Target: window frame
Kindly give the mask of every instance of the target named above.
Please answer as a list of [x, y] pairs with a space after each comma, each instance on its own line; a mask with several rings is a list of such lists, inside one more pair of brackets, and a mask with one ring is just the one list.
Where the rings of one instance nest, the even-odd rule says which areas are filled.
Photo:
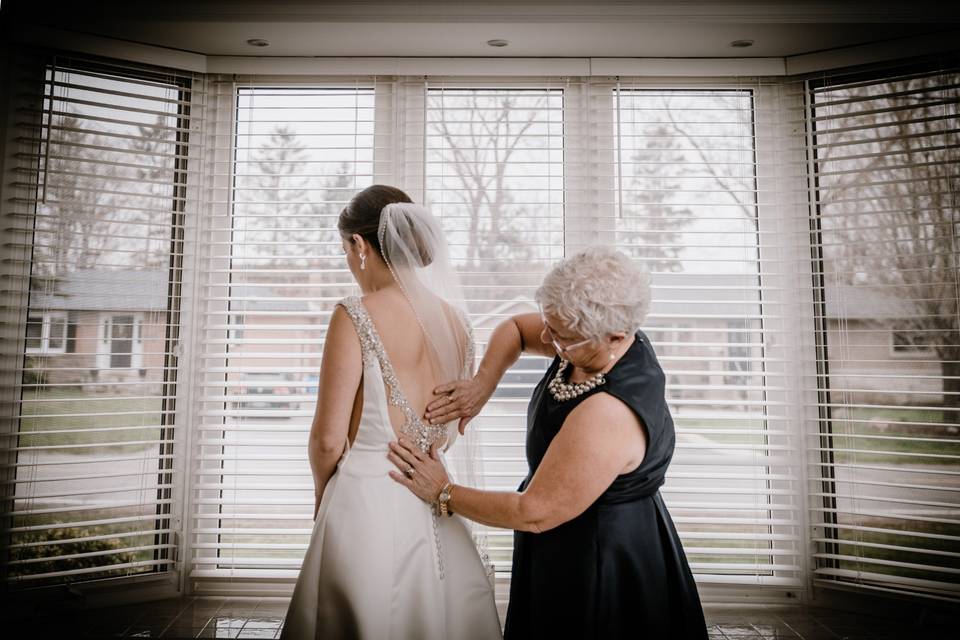
[[[190, 116], [193, 104], [202, 104], [202, 83], [196, 74], [92, 55], [74, 54], [63, 56], [50, 50], [35, 52], [14, 51], [14, 55], [3, 57], [0, 66], [9, 66], [10, 72], [36, 76], [20, 80], [22, 93], [9, 100], [7, 115], [19, 111], [30, 114], [31, 137], [48, 127], [41, 120], [46, 111], [37, 106], [47, 100], [50, 69], [111, 76], [121, 81], [165, 83], [177, 91], [175, 158], [170, 185], [170, 235], [165, 269], [167, 277], [165, 308], [154, 313], [167, 325], [161, 337], [164, 347], [160, 444], [156, 450], [158, 483], [153, 545], [153, 564], [149, 570], [119, 576], [84, 580], [68, 581], [72, 590], [95, 598], [120, 596], [140, 601], [174, 596], [181, 592], [177, 549], [169, 545], [180, 537], [168, 532], [180, 527], [176, 514], [182, 503], [182, 449], [183, 429], [174, 429], [173, 424], [188, 424], [186, 412], [176, 409], [173, 394], [182, 397], [187, 389], [177, 383], [177, 359], [184, 350], [179, 340], [181, 313], [190, 302], [181, 296], [184, 274], [184, 255], [189, 253], [184, 230], [189, 224], [187, 193], [197, 196], [196, 177], [192, 174], [188, 183], [188, 161], [200, 158], [199, 145], [190, 143], [188, 131], [200, 131], [200, 124]], [[22, 306], [18, 324], [21, 329], [15, 356], [18, 365], [10, 370], [15, 399], [10, 406], [19, 407], [24, 392], [22, 375], [27, 356], [73, 353], [71, 327], [74, 311], [51, 311], [43, 314], [43, 352], [27, 348], [24, 336], [27, 323], [33, 255], [29, 248], [16, 265], [3, 271], [16, 274]], [[13, 184], [20, 199], [9, 205], [5, 190], [2, 207], [23, 223], [21, 228], [10, 230], [32, 239], [36, 230], [35, 222], [38, 191], [42, 193], [42, 180], [26, 186], [22, 173], [39, 174], [38, 169], [12, 154], [20, 151], [24, 158], [36, 157], [40, 142], [34, 140], [33, 147], [11, 145], [4, 166], [5, 184]], [[121, 315], [134, 315], [132, 345], [142, 353], [144, 312], [128, 312]], [[63, 319], [62, 349], [49, 349], [50, 319]], [[27, 597], [41, 599], [61, 592], [65, 583], [30, 587]], [[7, 465], [2, 477], [11, 485], [16, 476], [18, 453], [6, 452]], [[19, 409], [10, 420], [5, 415], [3, 433], [8, 436], [20, 434]], [[102, 326], [98, 312], [94, 344], [102, 345]], [[138, 369], [141, 360], [131, 355], [131, 367], [117, 370]], [[9, 120], [11, 130], [25, 124]], [[5, 530], [12, 517], [5, 515], [3, 524]], [[6, 500], [13, 494], [3, 493]]]
[[[25, 353], [32, 355], [46, 355], [48, 354], [57, 355], [66, 353], [67, 342], [68, 338], [68, 314], [64, 311], [43, 311], [40, 317], [41, 333], [40, 337], [27, 337], [26, 341], [35, 340], [40, 340], [41, 344], [39, 347], [35, 347], [25, 346]], [[59, 348], [50, 348], [51, 332], [51, 328], [54, 320], [62, 320], [63, 324], [62, 336], [60, 336], [61, 344]], [[28, 317], [28, 325], [32, 321]], [[34, 319], [38, 316], [30, 316]]]
[[[847, 497], [838, 488], [835, 438], [849, 438], [850, 434], [834, 433], [834, 425], [843, 421], [841, 414], [846, 389], [835, 391], [831, 386], [830, 332], [826, 295], [828, 285], [823, 230], [818, 166], [816, 102], [817, 91], [835, 85], [850, 83], [880, 84], [916, 74], [931, 75], [957, 70], [958, 60], [955, 52], [951, 54], [909, 59], [893, 65], [883, 63], [841, 68], [832, 73], [810, 74], [799, 79], [803, 84], [808, 156], [809, 198], [810, 267], [814, 284], [809, 306], [816, 326], [813, 332], [816, 370], [816, 423], [810, 434], [813, 447], [819, 450], [817, 463], [811, 461], [811, 487], [809, 501], [821, 505], [810, 512], [821, 512], [811, 516], [810, 532], [812, 540], [808, 557], [809, 568], [806, 573], [811, 592], [827, 602], [836, 600], [845, 604], [843, 593], [853, 594], [856, 603], [860, 597], [890, 593], [899, 599], [913, 599], [928, 604], [938, 599], [950, 601], [944, 596], [926, 594], [919, 590], [911, 592], [903, 588], [910, 579], [900, 585], [893, 581], [885, 585], [863, 584], [835, 573], [818, 576], [816, 571], [821, 568], [837, 571], [841, 568], [840, 548], [843, 543], [856, 545], [860, 542], [842, 541], [839, 517], [844, 511], [838, 506], [838, 498]], [[936, 356], [935, 350], [903, 353], [894, 350], [894, 335], [899, 330], [894, 320], [887, 331], [886, 352], [894, 360]], [[866, 569], [859, 568], [857, 572], [870, 572], [869, 559]], [[825, 554], [825, 558], [814, 557], [817, 553]], [[866, 401], [867, 406], [878, 403]], [[837, 350], [845, 350], [842, 343]]]

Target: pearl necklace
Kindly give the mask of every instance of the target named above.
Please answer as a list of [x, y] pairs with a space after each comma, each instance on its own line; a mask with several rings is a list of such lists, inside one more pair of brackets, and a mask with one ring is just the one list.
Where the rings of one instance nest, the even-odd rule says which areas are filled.
[[562, 359], [555, 375], [548, 384], [548, 389], [555, 400], [559, 402], [575, 398], [605, 383], [605, 376], [603, 372], [595, 374], [592, 378], [580, 383], [570, 384], [562, 381], [562, 375], [570, 362]]

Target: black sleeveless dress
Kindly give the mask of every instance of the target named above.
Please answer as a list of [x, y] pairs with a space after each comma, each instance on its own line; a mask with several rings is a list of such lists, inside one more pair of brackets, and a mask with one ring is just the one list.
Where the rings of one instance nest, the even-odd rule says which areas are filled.
[[673, 422], [664, 398], [664, 374], [645, 334], [638, 331], [635, 342], [608, 373], [605, 384], [574, 399], [557, 403], [545, 388], [560, 363], [557, 357], [536, 388], [529, 405], [526, 450], [530, 471], [520, 490], [526, 486], [569, 413], [586, 398], [601, 391], [613, 395], [629, 406], [647, 427], [648, 439], [645, 457], [637, 470], [618, 476], [606, 491], [581, 515], [545, 533], [516, 532], [509, 605], [505, 626], [505, 639], [609, 638], [706, 639], [707, 631], [697, 590], [676, 530], [658, 491], [674, 451], [675, 437]]

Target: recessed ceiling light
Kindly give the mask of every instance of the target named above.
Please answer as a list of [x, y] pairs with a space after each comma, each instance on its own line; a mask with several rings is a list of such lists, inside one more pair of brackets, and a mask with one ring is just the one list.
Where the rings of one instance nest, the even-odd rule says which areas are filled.
[[508, 46], [509, 42], [504, 39], [491, 39], [486, 42], [487, 46], [495, 47], [499, 48]]
[[735, 40], [730, 43], [730, 46], [736, 48], [744, 48], [751, 47], [754, 43], [754, 41], [749, 39], [744, 39], [740, 40]]
[[258, 38], [246, 39], [246, 43], [251, 46], [258, 47], [266, 47], [270, 44], [268, 40]]

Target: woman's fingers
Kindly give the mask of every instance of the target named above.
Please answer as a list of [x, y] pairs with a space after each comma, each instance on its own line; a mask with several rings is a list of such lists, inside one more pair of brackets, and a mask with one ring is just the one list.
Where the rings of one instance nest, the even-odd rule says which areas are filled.
[[458, 380], [443, 384], [436, 387], [433, 392], [435, 395], [439, 395], [446, 394], [457, 389], [461, 385], [463, 381]]
[[402, 474], [393, 471], [389, 471], [388, 474], [393, 480], [400, 484], [405, 486], [413, 492], [413, 486], [412, 481]]
[[[389, 446], [392, 453], [396, 455], [400, 459], [408, 466], [413, 466], [417, 461], [417, 460], [410, 450], [402, 446], [402, 443], [395, 442], [391, 442]], [[406, 467], [399, 465], [401, 469], [405, 471]]]
[[391, 451], [387, 456], [390, 461], [402, 472], [406, 472], [407, 469], [411, 468], [411, 465], [395, 453]]
[[426, 456], [424, 454], [421, 450], [416, 447], [410, 442], [403, 438], [398, 439], [398, 444], [410, 454], [415, 460], [420, 461], [424, 460]]
[[454, 410], [446, 410], [442, 413], [438, 413], [433, 416], [428, 418], [430, 423], [435, 425], [438, 424], [444, 424], [453, 420], [459, 418], [463, 415], [462, 412]]
[[429, 418], [430, 413], [448, 407], [452, 401], [451, 396], [448, 394], [430, 402], [426, 407], [426, 414]]

